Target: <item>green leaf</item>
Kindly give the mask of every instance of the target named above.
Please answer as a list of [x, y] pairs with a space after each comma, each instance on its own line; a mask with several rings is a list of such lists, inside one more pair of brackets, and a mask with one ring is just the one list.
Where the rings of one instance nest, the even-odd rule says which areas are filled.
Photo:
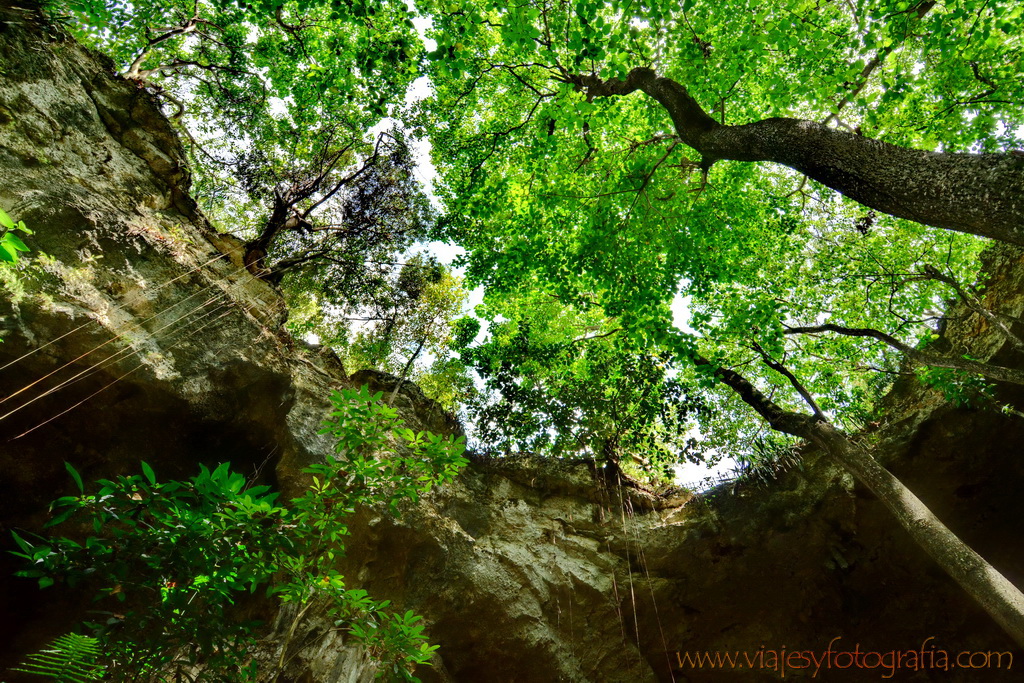
[[[12, 670], [39, 676], [44, 676], [57, 683], [85, 683], [89, 681], [102, 680], [105, 668], [95, 662], [101, 654], [99, 639], [92, 637], [69, 633], [58, 638], [41, 651], [30, 655], [21, 665]], [[45, 588], [41, 579], [40, 585]]]
[[210, 476], [210, 479], [216, 481], [220, 482], [226, 479], [229, 474], [229, 463], [224, 462], [218, 465]]
[[156, 486], [156, 478], [155, 473], [149, 464], [144, 461], [140, 461], [140, 465], [144, 475], [151, 485]]
[[74, 467], [70, 463], [65, 461], [65, 468], [70, 475], [73, 479], [80, 493], [84, 493], [84, 487], [82, 479], [80, 475]]
[[55, 516], [44, 524], [44, 528], [56, 526], [65, 521], [77, 512], [76, 507], [68, 507]]
[[12, 232], [8, 232], [3, 236], [2, 241], [5, 243], [10, 245], [19, 251], [26, 252], [30, 251], [30, 249], [17, 235]]
[[11, 533], [17, 545], [21, 548], [24, 553], [31, 554], [35, 547], [30, 544], [12, 529]]
[[6, 261], [10, 263], [16, 263], [19, 257], [18, 252], [13, 246], [4, 241], [0, 241], [0, 260]]
[[15, 224], [9, 215], [2, 209], [0, 209], [0, 225], [8, 229], [15, 229]]

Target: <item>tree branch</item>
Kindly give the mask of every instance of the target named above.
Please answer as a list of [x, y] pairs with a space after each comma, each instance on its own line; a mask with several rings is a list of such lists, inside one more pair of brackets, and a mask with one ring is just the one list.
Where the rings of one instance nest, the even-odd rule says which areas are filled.
[[605, 333], [588, 336], [584, 336], [576, 338], [570, 341], [569, 344], [570, 345], [587, 341], [609, 337], [619, 332], [623, 331], [623, 328], [617, 328]]
[[986, 237], [1024, 246], [1024, 165], [1014, 154], [968, 154], [931, 152], [909, 149], [839, 130], [812, 121], [787, 118], [771, 118], [735, 126], [719, 124], [699, 105], [682, 84], [657, 75], [649, 68], [634, 68], [625, 79], [601, 79], [592, 74], [565, 74], [559, 78], [591, 97], [625, 96], [640, 90], [657, 101], [667, 111], [681, 140], [701, 154], [703, 171], [719, 160], [780, 163], [792, 168], [866, 206], [894, 216], [945, 229]]
[[[602, 80], [595, 75], [567, 75], [564, 80], [575, 85], [577, 90], [585, 92], [589, 98], [597, 97], [624, 96], [640, 90], [659, 102], [668, 112], [682, 141], [703, 154], [701, 141], [705, 133], [721, 126], [696, 101], [683, 86], [669, 79], [660, 77], [651, 69], [642, 67], [633, 69], [624, 81], [619, 79]], [[717, 159], [705, 159], [705, 163], [709, 166]]]
[[813, 411], [814, 415], [819, 419], [825, 421], [826, 417], [810, 393], [787, 368], [767, 354], [760, 345], [755, 342], [753, 345], [754, 350], [760, 355], [763, 361], [767, 366], [785, 377]]
[[804, 414], [784, 410], [761, 392], [741, 375], [732, 370], [718, 365], [701, 356], [696, 356], [694, 362], [697, 366], [712, 368], [713, 376], [728, 386], [736, 393], [741, 400], [756, 411], [775, 430], [802, 438], [809, 438], [812, 426], [819, 418]]
[[785, 334], [816, 334], [826, 332], [835, 332], [841, 335], [876, 339], [905, 354], [908, 359], [917, 364], [958, 370], [978, 374], [993, 380], [1024, 385], [1024, 371], [979, 361], [965, 357], [956, 357], [913, 348], [888, 334], [871, 328], [852, 328], [829, 323], [815, 326], [792, 327], [786, 326]]
[[717, 366], [699, 355], [694, 358], [695, 365], [713, 368], [713, 375], [731, 388], [741, 399], [761, 415], [773, 429], [802, 438], [812, 443], [876, 495], [917, 543], [973, 598], [987, 611], [1018, 644], [1024, 645], [1024, 594], [943, 524], [920, 499], [872, 457], [871, 453], [855, 443], [826, 420], [803, 414], [785, 411], [766, 397], [737, 372]]
[[[169, 30], [163, 34], [149, 41], [140, 51], [129, 67], [122, 75], [125, 78], [140, 81], [145, 81], [145, 76], [140, 76], [141, 65], [154, 47], [159, 44], [173, 38], [194, 32], [198, 28], [199, 20], [198, 16], [193, 16], [192, 18], [180, 25]], [[152, 73], [151, 69], [148, 73]]]

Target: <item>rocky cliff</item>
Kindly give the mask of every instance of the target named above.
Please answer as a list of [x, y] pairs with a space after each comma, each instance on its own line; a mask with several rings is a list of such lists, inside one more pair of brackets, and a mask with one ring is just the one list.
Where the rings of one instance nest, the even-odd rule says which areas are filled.
[[[0, 206], [34, 229], [35, 269], [2, 295], [3, 338], [0, 350], [0, 542], [9, 548], [8, 529], [41, 527], [50, 500], [71, 490], [62, 463], [70, 460], [87, 478], [136, 472], [144, 459], [163, 477], [189, 476], [198, 464], [223, 462], [292, 493], [300, 488], [300, 467], [327, 456], [329, 445], [317, 434], [332, 387], [368, 382], [383, 389], [390, 379], [370, 372], [349, 378], [331, 356], [296, 343], [281, 330], [285, 310], [278, 292], [244, 271], [237, 242], [212, 230], [189, 197], [188, 173], [177, 136], [148, 93], [114, 76], [110, 65], [43, 22], [37, 11], [3, 4], [0, 12]], [[735, 484], [697, 497], [660, 498], [605, 482], [586, 462], [475, 461], [453, 486], [429, 496], [397, 520], [366, 511], [356, 517], [344, 570], [371, 593], [424, 615], [431, 639], [442, 647], [424, 681], [704, 681], [723, 677], [684, 665], [680, 651], [777, 649], [824, 650], [835, 637], [839, 648], [885, 651], [920, 648], [924, 641], [949, 650], [1012, 650], [1011, 642], [899, 530], [881, 505], [828, 463], [808, 451], [802, 465], [769, 482]], [[903, 387], [890, 398], [889, 420], [867, 435], [889, 466], [957, 532], [1019, 585], [1024, 584], [1020, 483], [1024, 478], [1024, 419], [991, 411], [955, 408], [919, 388]], [[0, 666], [5, 667], [66, 628], [83, 606], [79, 595], [57, 588], [38, 593], [30, 582], [10, 577], [13, 564], [0, 559]], [[374, 674], [362, 652], [313, 618], [298, 636], [287, 679], [322, 683], [367, 680]], [[1021, 257], [1006, 249], [990, 257], [989, 303], [1017, 316], [1022, 309]], [[418, 427], [451, 434], [459, 428], [411, 386], [399, 399], [404, 415]], [[925, 670], [899, 673], [903, 680], [946, 681], [1014, 680], [1006, 671]], [[950, 332], [1012, 362], [998, 339], [969, 317]], [[288, 616], [267, 612], [268, 635], [256, 658], [272, 658]], [[818, 680], [874, 680], [880, 672], [825, 670]], [[749, 680], [778, 680], [777, 670], [744, 670]], [[787, 671], [787, 678], [809, 679], [813, 670]]]

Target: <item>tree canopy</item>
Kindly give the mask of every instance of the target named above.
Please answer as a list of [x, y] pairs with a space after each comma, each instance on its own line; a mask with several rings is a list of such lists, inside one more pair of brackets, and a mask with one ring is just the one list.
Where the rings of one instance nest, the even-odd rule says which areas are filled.
[[[1010, 4], [944, 3], [820, 3], [804, 1], [755, 6], [733, 3], [541, 3], [505, 8], [485, 3], [432, 6], [436, 46], [430, 68], [436, 94], [419, 107], [419, 122], [434, 144], [447, 210], [444, 226], [450, 237], [467, 247], [469, 278], [496, 293], [538, 289], [613, 317], [639, 345], [672, 350], [678, 359], [701, 353], [719, 364], [742, 365], [784, 405], [803, 405], [804, 398], [764, 357], [787, 364], [832, 419], [852, 427], [862, 422], [900, 361], [883, 346], [911, 349], [933, 338], [946, 299], [959, 297], [976, 279], [978, 239], [924, 227], [923, 223], [1017, 242], [1024, 161], [1015, 151], [1022, 117], [1020, 8]], [[676, 328], [669, 309], [678, 295], [688, 297], [689, 332]], [[839, 328], [880, 330], [887, 336], [836, 335]], [[1000, 211], [1006, 214], [1006, 230], [993, 233]]]
[[672, 479], [671, 465], [692, 452], [695, 442], [689, 431], [697, 414], [705, 407], [701, 399], [670, 374], [671, 356], [634, 346], [615, 323], [595, 310], [566, 305], [545, 293], [529, 292], [483, 305], [477, 309], [491, 320], [486, 341], [472, 344], [481, 324], [471, 317], [457, 321], [456, 344], [462, 361], [474, 369], [482, 381], [484, 390], [470, 399], [468, 409], [481, 450], [500, 454], [518, 451], [551, 457], [585, 456], [603, 460], [613, 473], [624, 461], [632, 472]]
[[184, 137], [193, 172], [195, 197], [217, 228], [245, 239], [245, 262], [254, 275], [282, 284], [296, 303], [312, 290], [323, 307], [346, 310], [372, 305], [383, 296], [401, 254], [428, 233], [434, 216], [414, 173], [415, 160], [402, 131], [382, 121], [402, 100], [417, 74], [422, 49], [406, 3], [277, 2], [251, 3], [217, 0], [162, 0], [138, 6], [113, 0], [49, 2], [50, 11], [83, 40], [107, 52], [121, 75], [160, 98]]
[[[880, 496], [914, 538], [1020, 642], [1024, 643], [1024, 596], [949, 531], [849, 433], [871, 419], [888, 384], [916, 364], [921, 379], [965, 395], [991, 381], [1021, 382], [1022, 375], [941, 338], [949, 300], [1023, 349], [1010, 320], [987, 304], [980, 286], [978, 253], [991, 240], [1024, 246], [1024, 75], [1024, 8], [1009, 0], [785, 0], [777, 3], [603, 0], [542, 0], [510, 4], [479, 0], [425, 0], [414, 7], [388, 2], [215, 2], [165, 0], [140, 8], [115, 1], [63, 2], [68, 21], [112, 54], [126, 76], [164, 97], [191, 142], [204, 207], [223, 223], [245, 215], [250, 264], [257, 275], [275, 271], [268, 259], [295, 268], [294, 291], [337, 304], [364, 271], [337, 268], [360, 260], [387, 261], [415, 239], [438, 236], [464, 247], [467, 283], [484, 286], [488, 338], [474, 342], [480, 322], [461, 321], [452, 335], [463, 362], [478, 369], [486, 388], [472, 403], [482, 434], [505, 447], [559, 454], [576, 451], [617, 463], [622, 446], [645, 450], [665, 464], [691, 455], [687, 430], [698, 429], [707, 451], [754, 452], [767, 429], [814, 444]], [[441, 210], [436, 225], [413, 186], [403, 133], [373, 137], [384, 114], [399, 117], [412, 135], [431, 141]], [[411, 319], [404, 332], [386, 322], [362, 341], [397, 341], [412, 364], [429, 338], [446, 338], [410, 310], [381, 319]], [[401, 271], [385, 286], [393, 312], [414, 301]], [[433, 92], [421, 102], [405, 102], [408, 86], [419, 74], [428, 76]], [[424, 49], [411, 21], [414, 13], [430, 24]]]
[[[918, 347], [934, 337], [944, 299], [971, 297], [979, 240], [924, 228], [921, 223], [1016, 241], [1024, 172], [1016, 149], [1022, 118], [1020, 8], [1011, 3], [789, 2], [767, 6], [725, 3], [546, 2], [515, 6], [478, 2], [440, 3], [223, 2], [163, 0], [140, 9], [111, 1], [52, 3], [80, 35], [107, 50], [125, 75], [163, 96], [189, 138], [201, 203], [222, 228], [244, 235], [253, 271], [285, 282], [297, 302], [311, 291], [324, 306], [380, 306], [402, 251], [415, 240], [439, 235], [466, 247], [469, 285], [486, 285], [491, 302], [539, 290], [581, 311], [594, 309], [647, 354], [669, 354], [672, 373], [693, 371], [683, 359], [699, 351], [719, 363], [755, 363], [750, 372], [792, 406], [804, 403], [789, 381], [763, 363], [762, 352], [787, 363], [836, 423], [852, 428], [870, 415], [874, 399], [899, 368], [898, 351], [926, 364], [1014, 381], [1011, 373]], [[385, 113], [399, 117], [433, 144], [443, 212], [438, 228], [416, 184], [405, 134], [371, 132]], [[410, 107], [404, 102], [408, 86], [421, 73], [430, 76], [433, 96]], [[685, 333], [675, 325], [669, 309], [685, 296], [689, 312]], [[428, 52], [412, 26], [416, 14], [430, 21]]]

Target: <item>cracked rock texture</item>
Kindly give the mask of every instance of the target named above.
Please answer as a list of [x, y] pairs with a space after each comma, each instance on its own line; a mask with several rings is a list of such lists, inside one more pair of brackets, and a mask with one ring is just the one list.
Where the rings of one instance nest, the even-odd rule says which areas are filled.
[[[0, 454], [0, 544], [10, 549], [10, 528], [39, 529], [47, 518], [47, 503], [71, 490], [62, 462], [70, 461], [88, 478], [135, 472], [143, 458], [164, 478], [189, 476], [200, 463], [232, 462], [235, 468], [296, 494], [301, 486], [300, 467], [329, 455], [331, 445], [317, 434], [332, 388], [366, 383], [386, 391], [396, 379], [370, 370], [348, 376], [332, 355], [296, 344], [281, 329], [286, 307], [276, 291], [241, 268], [239, 243], [212, 230], [188, 194], [188, 173], [177, 136], [147, 92], [114, 76], [111, 65], [46, 25], [34, 8], [0, 7], [0, 206], [38, 232], [28, 240], [39, 268], [3, 293], [0, 386], [4, 400]], [[837, 637], [835, 648], [886, 651], [920, 648], [925, 640], [947, 650], [1013, 650], [1010, 641], [913, 545], [878, 502], [827, 462], [808, 451], [801, 466], [766, 482], [737, 483], [700, 496], [660, 497], [608, 481], [588, 462], [475, 461], [451, 487], [433, 493], [395, 519], [367, 510], [355, 515], [344, 569], [353, 584], [423, 615], [431, 641], [441, 646], [431, 668], [419, 672], [425, 681], [707, 681], [738, 677], [684, 666], [679, 651], [780, 649], [822, 650]], [[876, 452], [944, 521], [1019, 585], [1024, 584], [1024, 546], [1021, 542], [1024, 419], [981, 409], [957, 408], [909, 383], [891, 394], [886, 420], [862, 437], [876, 444]], [[10, 576], [15, 566], [5, 553], [0, 566], [0, 668], [67, 630], [89, 605], [67, 588], [37, 592], [32, 582]], [[285, 680], [318, 683], [372, 680], [375, 668], [366, 653], [315, 613], [296, 632]], [[1003, 248], [989, 255], [986, 303], [1012, 316], [1024, 309], [1021, 253]], [[981, 320], [967, 317], [949, 326], [948, 342], [1019, 367], [1020, 361]], [[460, 426], [411, 386], [401, 390], [397, 404], [414, 427], [453, 435]], [[898, 671], [899, 681], [1014, 681], [1012, 671]], [[267, 636], [254, 658], [275, 661], [292, 616], [266, 603]], [[821, 670], [814, 680], [878, 680], [883, 672]], [[745, 669], [744, 680], [779, 680], [778, 671]], [[1020, 391], [1001, 387], [1001, 399], [1020, 406]], [[815, 671], [787, 670], [786, 679], [810, 680]]]

